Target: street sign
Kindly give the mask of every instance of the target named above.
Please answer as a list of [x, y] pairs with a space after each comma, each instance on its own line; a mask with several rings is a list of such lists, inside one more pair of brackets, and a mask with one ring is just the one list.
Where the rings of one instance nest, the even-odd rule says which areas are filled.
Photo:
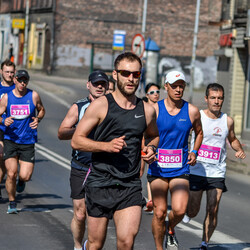
[[131, 48], [132, 52], [139, 56], [141, 58], [142, 58], [145, 50], [145, 41], [143, 35], [139, 34], [137, 34], [133, 37], [132, 42], [132, 46]]
[[126, 31], [122, 30], [114, 30], [113, 41], [113, 50], [117, 50], [124, 51], [125, 45], [125, 41]]

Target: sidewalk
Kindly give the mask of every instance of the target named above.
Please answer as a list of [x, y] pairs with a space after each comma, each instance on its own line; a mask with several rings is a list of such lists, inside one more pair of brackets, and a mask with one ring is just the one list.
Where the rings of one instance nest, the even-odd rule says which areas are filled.
[[[85, 89], [86, 85], [87, 79], [68, 78], [57, 76], [50, 76], [44, 73], [31, 70], [29, 70], [30, 75], [32, 83], [36, 84], [36, 80], [40, 87], [43, 87], [47, 90], [49, 86], [51, 92], [55, 91], [61, 83], [72, 83], [82, 85]], [[227, 169], [230, 170], [241, 173], [245, 175], [250, 175], [250, 140], [243, 140], [240, 138], [238, 138], [242, 144], [244, 150], [246, 154], [246, 159], [243, 160], [235, 158], [235, 152], [230, 146], [228, 142], [227, 149]], [[193, 91], [193, 104], [197, 106], [200, 110], [201, 109], [207, 108], [204, 99], [204, 94], [205, 90], [200, 91]], [[166, 91], [162, 88], [160, 91], [160, 99], [166, 98]], [[188, 101], [188, 97], [189, 93], [188, 88], [187, 88], [184, 95], [184, 99]], [[137, 96], [141, 97], [145, 96], [143, 92], [139, 93], [137, 90]], [[44, 85], [40, 84], [44, 81]]]

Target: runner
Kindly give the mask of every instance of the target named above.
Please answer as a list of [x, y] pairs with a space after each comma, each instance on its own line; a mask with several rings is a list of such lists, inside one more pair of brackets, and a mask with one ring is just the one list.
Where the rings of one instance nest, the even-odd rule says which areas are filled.
[[[15, 64], [9, 60], [8, 59], [4, 61], [3, 61], [1, 65], [1, 78], [2, 80], [0, 84], [0, 101], [4, 94], [14, 89], [15, 87], [13, 80], [15, 72]], [[3, 145], [5, 126], [2, 124], [0, 124], [0, 183], [1, 183], [6, 173], [6, 170], [5, 165], [3, 159]], [[1, 189], [0, 187], [0, 199], [2, 198]]]
[[[74, 242], [74, 250], [82, 250], [82, 243], [85, 231], [86, 210], [85, 203], [85, 188], [83, 188], [83, 184], [90, 167], [91, 161], [91, 152], [82, 152], [77, 150], [73, 150], [72, 153], [71, 168], [70, 179], [71, 193], [71, 197], [73, 201], [74, 215], [71, 222], [71, 228], [73, 236]], [[77, 102], [72, 105], [64, 119], [61, 124], [58, 131], [58, 138], [61, 140], [68, 140], [72, 138], [73, 134], [78, 123], [81, 119], [90, 103], [99, 97], [103, 96], [108, 87], [108, 78], [106, 74], [101, 71], [95, 71], [89, 75], [87, 86], [89, 93], [88, 97], [77, 101]], [[90, 133], [89, 138], [93, 138], [94, 131]]]
[[[115, 61], [113, 76], [117, 83], [117, 87], [114, 92], [98, 99], [91, 103], [82, 119], [78, 125], [72, 139], [72, 147], [77, 150], [92, 152], [92, 168], [87, 180], [86, 193], [86, 201], [88, 216], [88, 241], [83, 248], [92, 249], [102, 249], [106, 236], [108, 221], [113, 217], [115, 222], [117, 239], [117, 249], [133, 249], [134, 240], [139, 230], [141, 216], [141, 209], [145, 204], [141, 192], [142, 191], [140, 177], [141, 140], [142, 142], [143, 132], [146, 140], [146, 146], [142, 150], [147, 154], [141, 157], [146, 161], [150, 163], [155, 160], [155, 150], [159, 140], [157, 127], [155, 121], [155, 111], [151, 106], [135, 96], [135, 92], [138, 88], [141, 71], [141, 59], [133, 53], [127, 52], [118, 56]], [[88, 134], [96, 127], [94, 140], [87, 138]]]
[[[160, 95], [160, 86], [154, 83], [150, 83], [146, 85], [145, 89], [147, 102], [152, 105], [153, 105], [159, 101]], [[147, 180], [147, 186], [148, 200], [146, 204], [146, 208], [144, 210], [145, 212], [149, 212], [152, 213], [153, 209], [153, 207], [152, 196], [149, 182]], [[142, 160], [141, 165], [143, 171], [144, 173], [145, 164], [144, 160], [143, 162]], [[147, 169], [148, 171], [148, 166]]]
[[[182, 219], [185, 213], [188, 201], [189, 191], [189, 165], [193, 166], [196, 161], [196, 156], [202, 140], [202, 129], [200, 119], [200, 114], [198, 108], [182, 99], [185, 87], [185, 76], [180, 72], [176, 71], [172, 71], [167, 74], [165, 82], [165, 88], [168, 93], [167, 98], [158, 102], [155, 106], [157, 117], [157, 124], [160, 136], [158, 152], [158, 161], [153, 163], [149, 166], [148, 179], [150, 183], [153, 201], [154, 210], [154, 214], [152, 222], [152, 231], [157, 249], [163, 249], [163, 242], [166, 229], [165, 219], [167, 215], [167, 198], [169, 189], [171, 196], [171, 205], [172, 209], [168, 216], [168, 225], [166, 245], [166, 249], [178, 249], [178, 242], [175, 233], [175, 227]], [[193, 127], [196, 135], [195, 147], [193, 151], [188, 154], [188, 139], [190, 131]]]
[[[38, 124], [44, 116], [45, 110], [41, 101], [40, 97], [36, 91], [33, 91], [27, 88], [28, 83], [30, 78], [28, 72], [25, 70], [18, 70], [15, 77], [14, 76], [15, 89], [4, 95], [1, 100], [0, 113], [1, 116], [6, 112], [6, 117], [0, 117], [0, 122], [6, 126], [6, 130], [4, 134], [4, 159], [7, 172], [6, 187], [10, 203], [8, 207], [7, 214], [17, 213], [15, 197], [16, 192], [22, 192], [25, 187], [25, 182], [29, 181], [32, 175], [34, 167], [35, 155], [34, 145], [37, 140], [37, 130]], [[18, 169], [18, 162], [20, 167], [18, 184], [16, 186], [16, 181]], [[36, 110], [38, 111], [36, 116]]]
[[109, 86], [107, 92], [106, 90], [106, 94], [113, 93], [115, 90], [115, 81], [112, 76], [111, 78], [110, 76], [109, 81]]
[[[236, 152], [234, 157], [244, 159], [246, 155], [238, 139], [236, 138], [234, 130], [234, 122], [232, 118], [221, 112], [224, 99], [224, 88], [220, 84], [214, 83], [207, 86], [205, 100], [207, 104], [207, 109], [200, 111], [204, 137], [199, 151], [196, 165], [190, 169], [190, 196], [187, 211], [187, 216], [184, 217], [183, 221], [187, 223], [189, 220], [197, 215], [199, 211], [203, 192], [206, 191], [206, 213], [203, 225], [203, 230], [202, 243], [200, 249], [208, 249], [208, 243], [216, 227], [219, 205], [222, 195], [222, 193], [228, 191], [225, 184], [226, 166], [226, 141], [227, 137], [231, 146]], [[191, 140], [193, 145], [194, 136]]]

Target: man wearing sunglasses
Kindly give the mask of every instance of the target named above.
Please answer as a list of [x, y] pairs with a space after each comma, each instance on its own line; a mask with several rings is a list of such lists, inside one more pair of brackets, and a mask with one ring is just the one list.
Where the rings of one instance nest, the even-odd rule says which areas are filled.
[[[11, 91], [5, 94], [2, 98], [0, 108], [0, 122], [6, 126], [6, 129], [4, 135], [4, 157], [7, 173], [6, 188], [10, 202], [8, 208], [7, 213], [12, 214], [16, 214], [17, 212], [15, 197], [16, 192], [22, 192], [25, 187], [25, 182], [29, 181], [32, 175], [34, 167], [35, 155], [34, 145], [37, 141], [37, 130], [38, 124], [45, 115], [45, 111], [40, 97], [38, 93], [27, 88], [28, 83], [30, 78], [28, 72], [25, 70], [18, 70], [14, 78], [15, 88]], [[18, 163], [20, 167], [18, 184], [16, 186], [16, 181], [18, 169]], [[2, 116], [6, 111], [6, 117]]]
[[[73, 149], [92, 152], [92, 167], [86, 183], [86, 201], [88, 216], [88, 236], [87, 249], [102, 249], [105, 241], [109, 219], [113, 218], [116, 226], [117, 244], [117, 249], [132, 249], [134, 244], [134, 240], [138, 232], [140, 224], [142, 206], [146, 205], [141, 193], [140, 167], [141, 153], [141, 141], [144, 133], [146, 141], [146, 145], [143, 149], [145, 154], [141, 157], [149, 163], [155, 160], [155, 150], [158, 144], [159, 137], [156, 124], [154, 108], [140, 99], [136, 97], [135, 93], [138, 87], [139, 83], [141, 68], [141, 61], [139, 57], [129, 51], [118, 56], [115, 61], [113, 76], [117, 83], [117, 87], [114, 92], [98, 99], [91, 103], [77, 127], [71, 142]], [[89, 132], [96, 128], [94, 140], [88, 138]]]
[[[70, 175], [71, 197], [73, 201], [74, 213], [71, 223], [71, 228], [74, 240], [74, 250], [82, 250], [82, 243], [85, 231], [86, 210], [85, 201], [85, 188], [82, 186], [88, 173], [91, 163], [91, 152], [86, 152], [75, 150], [72, 151], [71, 171]], [[107, 76], [104, 72], [100, 71], [93, 71], [89, 76], [87, 84], [87, 88], [89, 91], [89, 96], [78, 101], [72, 105], [64, 119], [61, 124], [58, 131], [58, 138], [61, 140], [68, 140], [72, 138], [73, 134], [78, 123], [80, 121], [91, 102], [100, 97], [103, 96], [108, 88], [109, 81]], [[93, 138], [94, 134], [94, 130], [89, 134], [89, 138]]]
[[[7, 59], [1, 63], [1, 74], [0, 93], [0, 101], [4, 94], [14, 89], [15, 87], [13, 80], [15, 72], [15, 64], [8, 59]], [[2, 124], [0, 124], [0, 183], [1, 183], [5, 175], [6, 171], [5, 165], [3, 159], [3, 149], [4, 145], [3, 145], [5, 126]], [[0, 200], [2, 197], [1, 192], [1, 188], [0, 191]]]
[[[171, 196], [171, 205], [172, 209], [168, 216], [167, 240], [165, 247], [168, 249], [178, 249], [178, 242], [175, 233], [175, 227], [182, 219], [185, 213], [188, 202], [189, 192], [189, 165], [193, 166], [196, 162], [197, 152], [201, 144], [203, 136], [200, 115], [198, 108], [182, 99], [184, 92], [186, 83], [184, 74], [177, 71], [172, 71], [167, 74], [165, 82], [165, 89], [168, 94], [167, 98], [160, 101], [154, 106], [157, 114], [157, 124], [160, 136], [160, 140], [158, 150], [158, 161], [151, 164], [148, 171], [148, 180], [150, 183], [152, 193], [154, 208], [154, 214], [152, 224], [154, 238], [157, 249], [163, 249], [163, 243], [166, 230], [166, 226], [165, 219], [167, 215], [167, 196], [169, 189]], [[196, 138], [192, 152], [188, 153], [188, 140], [191, 128], [195, 131]]]

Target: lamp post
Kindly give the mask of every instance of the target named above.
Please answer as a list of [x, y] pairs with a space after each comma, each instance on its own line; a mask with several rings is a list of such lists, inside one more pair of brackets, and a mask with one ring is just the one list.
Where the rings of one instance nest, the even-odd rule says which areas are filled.
[[28, 34], [29, 18], [29, 0], [26, 0], [26, 4], [25, 21], [25, 26], [24, 39], [23, 56], [23, 66], [26, 67], [27, 63], [27, 56], [28, 40]]

